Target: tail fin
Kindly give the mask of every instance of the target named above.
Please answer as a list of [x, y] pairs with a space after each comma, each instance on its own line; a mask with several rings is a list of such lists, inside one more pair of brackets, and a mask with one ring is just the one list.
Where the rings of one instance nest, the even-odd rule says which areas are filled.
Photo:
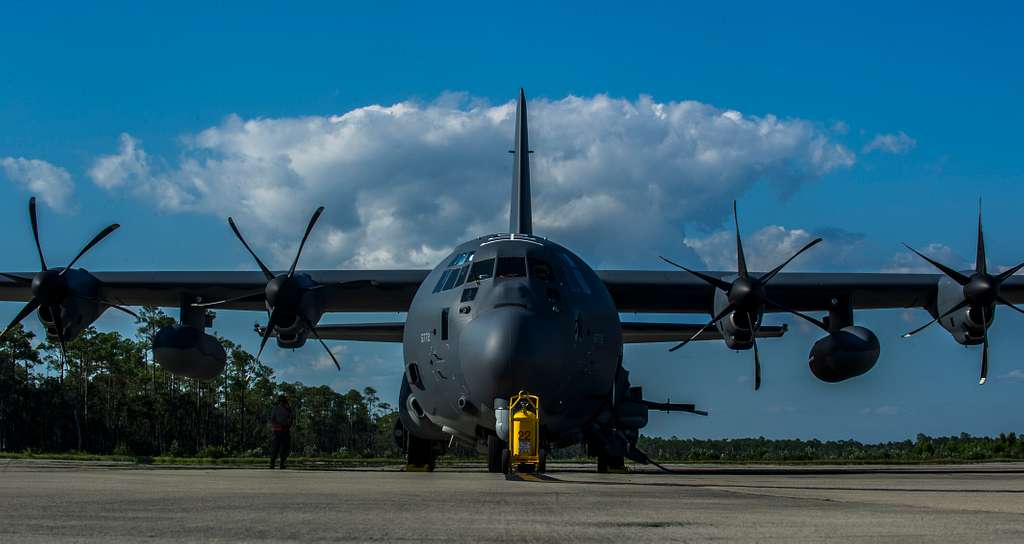
[[515, 146], [513, 151], [514, 157], [513, 182], [511, 199], [510, 218], [510, 233], [532, 235], [531, 189], [530, 184], [529, 156], [530, 152], [528, 143], [527, 114], [525, 94], [521, 88], [516, 113]]

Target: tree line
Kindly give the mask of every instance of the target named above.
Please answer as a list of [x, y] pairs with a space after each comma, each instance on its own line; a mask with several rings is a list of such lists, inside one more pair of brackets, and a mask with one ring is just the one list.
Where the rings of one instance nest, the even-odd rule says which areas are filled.
[[642, 437], [637, 446], [653, 458], [685, 462], [789, 462], [812, 461], [895, 462], [909, 462], [955, 460], [979, 461], [1001, 459], [1024, 460], [1024, 438], [1011, 431], [994, 437], [978, 437], [963, 433], [958, 436], [934, 437], [918, 434], [914, 440], [867, 444], [853, 440], [825, 441], [815, 440], [750, 438], [736, 439], [693, 439]]
[[157, 308], [143, 308], [133, 337], [87, 329], [80, 337], [66, 343], [68, 358], [64, 360], [57, 344], [37, 340], [34, 333], [18, 326], [0, 340], [0, 451], [77, 452], [142, 456], [263, 456], [271, 438], [266, 419], [278, 394], [288, 394], [296, 417], [291, 440], [296, 455], [356, 457], [394, 457], [400, 455], [392, 434], [397, 413], [370, 388], [339, 393], [326, 386], [309, 386], [277, 380], [272, 369], [256, 360], [252, 354], [227, 339], [220, 339], [229, 357], [224, 374], [208, 382], [174, 376], [152, 361], [151, 337], [158, 329], [175, 321]]
[[[61, 358], [59, 346], [37, 337], [19, 325], [0, 340], [0, 452], [74, 452], [138, 456], [263, 457], [271, 440], [266, 418], [278, 394], [289, 395], [296, 419], [292, 434], [293, 451], [296, 455], [374, 458], [394, 458], [402, 456], [392, 436], [397, 413], [370, 388], [339, 393], [326, 386], [313, 386], [277, 380], [272, 369], [256, 361], [253, 355], [227, 339], [220, 339], [229, 357], [223, 375], [209, 382], [174, 376], [152, 361], [151, 338], [156, 331], [175, 321], [157, 308], [142, 308], [134, 336], [128, 338], [116, 332], [103, 333], [91, 328], [67, 344], [68, 360]], [[868, 444], [852, 440], [835, 441], [770, 439], [684, 439], [641, 436], [638, 447], [656, 460], [687, 462], [872, 461], [908, 462], [947, 459], [973, 460], [1024, 459], [1024, 439], [1011, 432], [994, 437], [957, 436], [934, 438], [919, 434], [915, 440]], [[556, 459], [583, 457], [585, 450], [580, 446], [552, 452]], [[475, 455], [472, 449], [457, 448], [450, 453], [459, 456]]]

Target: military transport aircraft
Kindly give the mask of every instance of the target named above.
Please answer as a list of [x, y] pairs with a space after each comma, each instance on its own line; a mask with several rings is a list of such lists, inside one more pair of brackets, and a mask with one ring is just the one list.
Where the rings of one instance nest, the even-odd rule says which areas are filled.
[[[48, 268], [40, 243], [34, 198], [28, 209], [40, 261], [39, 273], [0, 273], [0, 300], [26, 302], [10, 326], [36, 312], [49, 338], [62, 344], [79, 334], [109, 308], [132, 313], [126, 306], [143, 305], [180, 308], [178, 323], [159, 330], [153, 339], [155, 361], [177, 375], [211, 380], [225, 369], [226, 355], [218, 340], [204, 331], [213, 324], [209, 308], [268, 312], [266, 327], [256, 327], [261, 336], [260, 355], [272, 336], [281, 348], [300, 348], [310, 335], [326, 347], [325, 340], [402, 342], [405, 370], [401, 385], [399, 434], [412, 464], [431, 466], [442, 445], [458, 440], [487, 453], [489, 470], [500, 472], [508, 438], [508, 398], [523, 389], [541, 397], [541, 444], [548, 448], [584, 443], [602, 471], [623, 467], [624, 458], [648, 462], [635, 445], [652, 409], [701, 413], [693, 405], [647, 401], [623, 365], [623, 343], [676, 341], [673, 351], [694, 340], [722, 339], [731, 350], [753, 349], [755, 389], [761, 386], [757, 338], [782, 336], [786, 328], [761, 325], [765, 312], [789, 312], [821, 329], [823, 336], [809, 351], [809, 371], [825, 382], [841, 382], [871, 370], [881, 350], [875, 333], [854, 323], [854, 310], [882, 308], [924, 308], [934, 319], [907, 337], [938, 321], [961, 345], [982, 345], [981, 384], [988, 372], [988, 336], [997, 306], [1024, 302], [1024, 280], [1013, 276], [1024, 263], [994, 275], [988, 272], [979, 213], [976, 268], [966, 272], [957, 271], [914, 251], [942, 274], [822, 273], [781, 273], [782, 268], [821, 239], [815, 240], [768, 272], [753, 273], [747, 267], [736, 220], [737, 271], [699, 272], [663, 259], [680, 270], [594, 271], [572, 251], [533, 233], [526, 100], [521, 90], [516, 113], [509, 231], [462, 242], [434, 270], [298, 270], [300, 253], [323, 209], [314, 212], [288, 271], [271, 271], [249, 246], [232, 218], [228, 224], [261, 271], [91, 272], [74, 266], [91, 247], [119, 227], [115, 223], [97, 234], [66, 267]], [[316, 325], [326, 312], [406, 312], [405, 323]], [[621, 322], [622, 312], [663, 313], [708, 313], [714, 317], [705, 324]], [[820, 320], [805, 312], [822, 312]]]

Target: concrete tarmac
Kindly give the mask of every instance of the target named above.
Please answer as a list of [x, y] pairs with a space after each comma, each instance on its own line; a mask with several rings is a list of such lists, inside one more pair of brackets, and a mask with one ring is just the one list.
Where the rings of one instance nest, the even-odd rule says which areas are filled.
[[392, 469], [330, 471], [151, 467], [105, 463], [73, 463], [0, 460], [0, 542], [308, 542], [331, 541], [553, 542], [749, 541], [784, 542], [860, 541], [867, 542], [1024, 542], [1024, 464], [893, 467], [673, 467], [681, 473], [595, 474], [592, 466], [555, 466], [546, 478], [509, 482], [501, 475], [487, 474], [480, 465], [451, 467], [434, 473], [405, 473]]

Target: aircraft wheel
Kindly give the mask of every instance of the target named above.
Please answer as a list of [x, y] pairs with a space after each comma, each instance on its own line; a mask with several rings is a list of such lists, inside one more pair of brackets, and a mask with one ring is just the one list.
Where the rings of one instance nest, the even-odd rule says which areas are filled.
[[501, 456], [501, 472], [507, 474], [511, 474], [511, 455], [509, 449], [503, 449]]
[[503, 473], [502, 457], [505, 447], [505, 443], [495, 435], [489, 435], [487, 439], [487, 449], [488, 471], [492, 473]]
[[613, 456], [602, 452], [598, 456], [597, 469], [598, 473], [621, 472], [625, 471], [624, 457], [620, 456]]
[[422, 439], [410, 434], [408, 439], [407, 454], [407, 458], [408, 466], [433, 471], [436, 467], [436, 453], [433, 441]]
[[542, 473], [546, 472], [546, 464], [548, 453], [547, 449], [542, 448], [539, 453], [539, 462], [537, 466], [537, 472]]

